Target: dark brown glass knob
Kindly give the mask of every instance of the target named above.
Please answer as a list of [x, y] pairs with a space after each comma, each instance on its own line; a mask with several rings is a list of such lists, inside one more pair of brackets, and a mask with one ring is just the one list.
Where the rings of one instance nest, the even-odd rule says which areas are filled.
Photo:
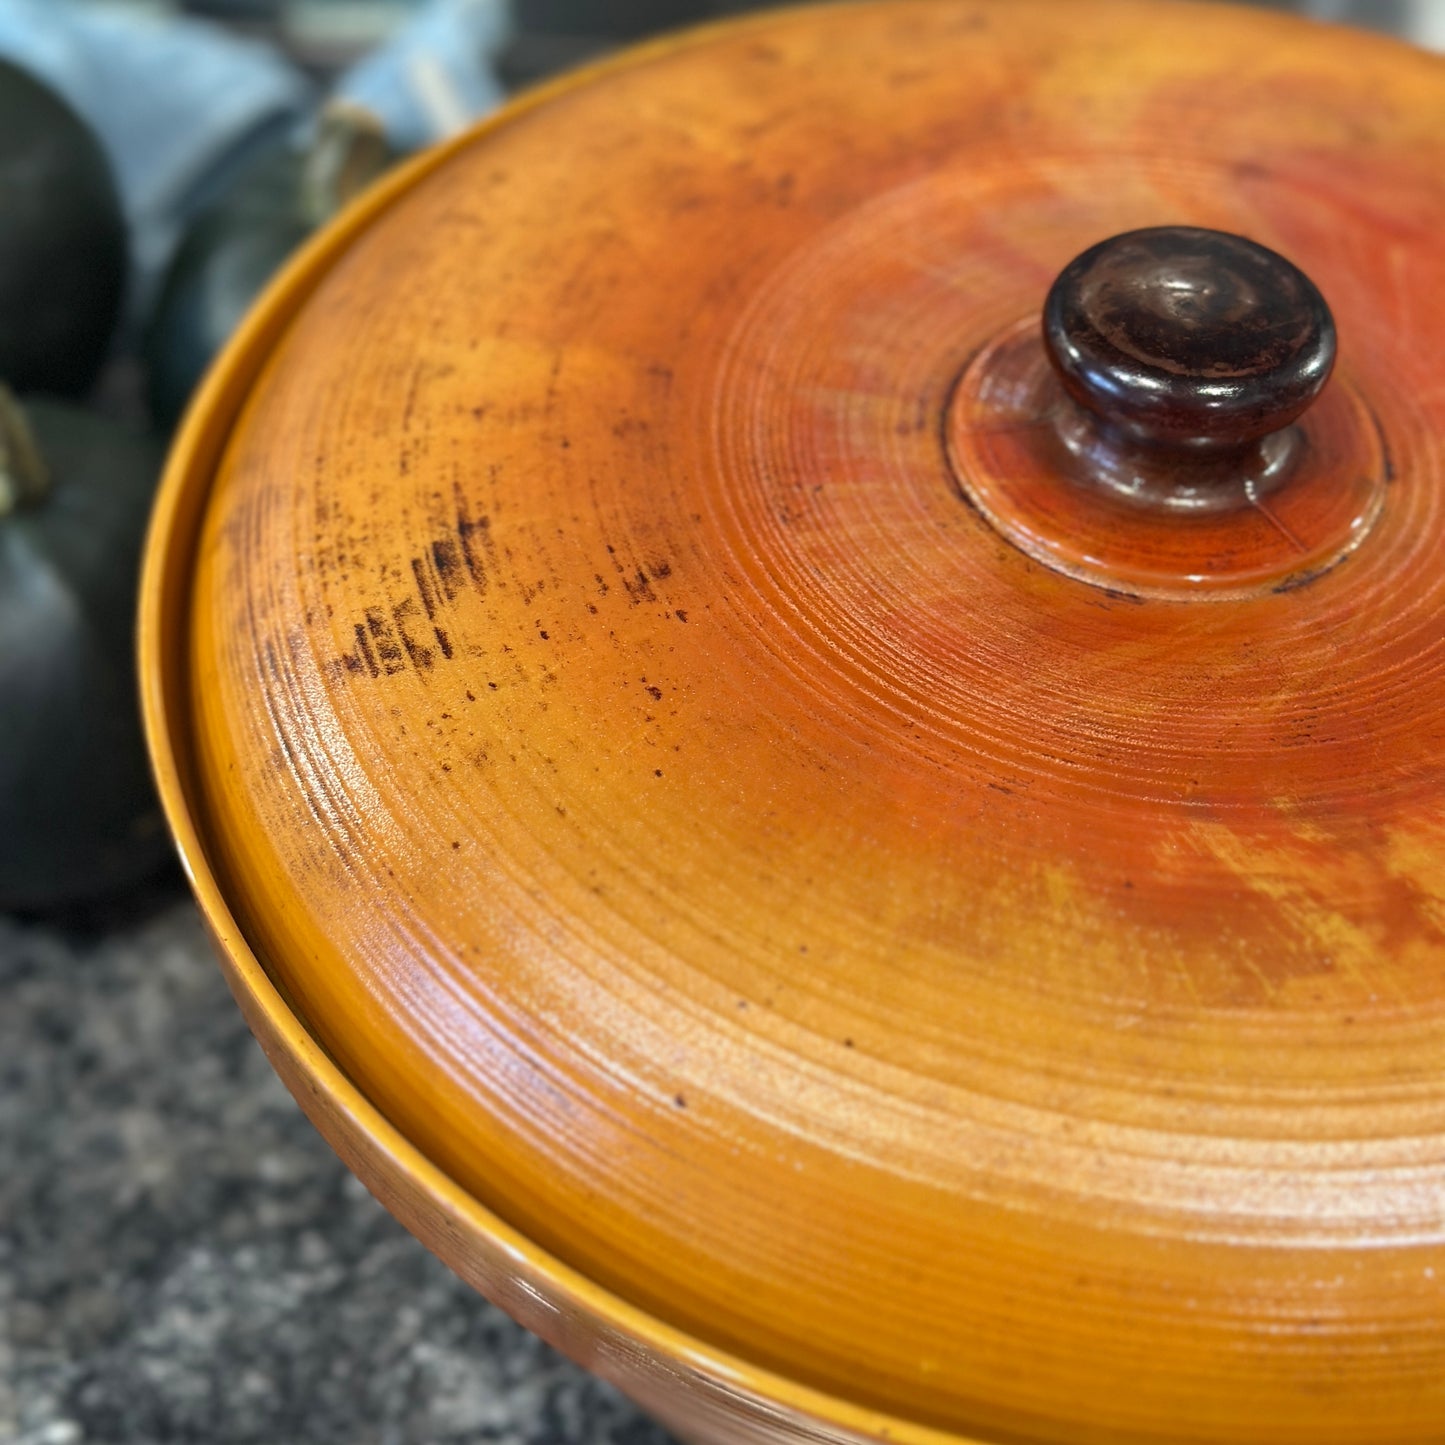
[[1309, 278], [1280, 254], [1237, 235], [1179, 225], [1126, 232], [1095, 245], [1066, 266], [1050, 290], [1044, 309], [1044, 338], [1049, 357], [1070, 396], [1112, 430], [1139, 443], [1194, 453], [1238, 450], [1289, 425], [1315, 399], [1330, 375], [1336, 352], [1336, 329], [1327, 303]]

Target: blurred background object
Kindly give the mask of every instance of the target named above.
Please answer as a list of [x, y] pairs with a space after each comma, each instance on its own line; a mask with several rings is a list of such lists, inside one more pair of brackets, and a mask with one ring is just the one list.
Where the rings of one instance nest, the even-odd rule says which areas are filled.
[[1394, 34], [1428, 48], [1445, 48], [1445, 7], [1437, 0], [1242, 0], [1268, 8], [1288, 10], [1321, 20], [1349, 24]]
[[201, 377], [273, 275], [307, 236], [380, 175], [395, 158], [381, 117], [345, 99], [327, 101], [310, 127], [308, 143], [302, 148], [281, 137], [258, 153], [228, 189], [192, 220], [171, 257], [146, 323], [142, 346], [151, 416], [163, 428], [176, 427]]
[[57, 93], [20, 67], [0, 61], [0, 189], [7, 205], [0, 229], [0, 376], [15, 389], [77, 395], [87, 392], [106, 356], [118, 313], [127, 264], [126, 229], [116, 188], [103, 150], [82, 119]]
[[122, 197], [130, 238], [132, 262], [128, 288], [128, 312], [133, 323], [143, 316], [156, 283], [187, 221], [228, 183], [256, 149], [299, 124], [312, 103], [312, 84], [282, 55], [266, 45], [149, 7], [55, 3], [51, 0], [0, 0], [0, 53], [53, 88], [83, 116], [106, 149]]
[[143, 536], [164, 449], [161, 439], [63, 401], [33, 396], [23, 406], [0, 384], [0, 910], [42, 909], [117, 893], [147, 878], [170, 854], [167, 834], [152, 788], [134, 700], [133, 615]]

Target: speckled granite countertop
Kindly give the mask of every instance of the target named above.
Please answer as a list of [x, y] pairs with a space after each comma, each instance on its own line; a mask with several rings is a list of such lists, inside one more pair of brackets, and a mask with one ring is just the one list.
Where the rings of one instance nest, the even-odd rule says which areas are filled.
[[468, 1290], [383, 1212], [316, 1135], [271, 1071], [224, 986], [193, 908], [174, 885], [87, 929], [0, 918], [0, 1441], [24, 1445], [253, 1445], [670, 1445], [666, 1433]]

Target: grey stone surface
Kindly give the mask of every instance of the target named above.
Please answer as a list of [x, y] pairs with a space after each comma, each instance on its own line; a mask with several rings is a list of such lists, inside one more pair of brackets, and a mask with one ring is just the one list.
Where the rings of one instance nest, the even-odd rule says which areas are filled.
[[0, 919], [0, 1441], [24, 1445], [131, 1445], [135, 1442], [249, 1445], [668, 1445], [669, 1437], [608, 1387], [585, 1375], [467, 1289], [390, 1219], [330, 1153], [275, 1078], [225, 989], [191, 904], [172, 891], [96, 928]]

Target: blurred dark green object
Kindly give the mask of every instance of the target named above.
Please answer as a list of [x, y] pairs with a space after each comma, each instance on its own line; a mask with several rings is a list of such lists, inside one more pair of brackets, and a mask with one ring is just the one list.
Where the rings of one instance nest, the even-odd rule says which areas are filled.
[[272, 275], [311, 231], [298, 203], [302, 157], [293, 147], [280, 143], [249, 166], [228, 192], [199, 215], [187, 231], [167, 271], [144, 338], [151, 413], [157, 427], [173, 428], [202, 375]]
[[310, 233], [380, 175], [392, 160], [379, 121], [368, 112], [341, 102], [324, 107], [309, 146], [302, 151], [280, 140], [247, 168], [227, 192], [201, 213], [189, 227], [166, 273], [143, 342], [152, 417], [158, 427], [174, 428], [203, 375], [273, 275]]
[[105, 155], [87, 127], [57, 95], [23, 71], [0, 60], [0, 379], [18, 391], [80, 396], [88, 390], [105, 359], [118, 316], [126, 269], [126, 232], [117, 192]]
[[32, 401], [22, 411], [7, 392], [0, 395], [0, 910], [39, 910], [114, 893], [150, 875], [169, 852], [168, 838], [155, 800], [140, 730], [134, 667], [134, 610], [143, 535], [164, 452], [161, 440], [126, 429], [64, 402]]

